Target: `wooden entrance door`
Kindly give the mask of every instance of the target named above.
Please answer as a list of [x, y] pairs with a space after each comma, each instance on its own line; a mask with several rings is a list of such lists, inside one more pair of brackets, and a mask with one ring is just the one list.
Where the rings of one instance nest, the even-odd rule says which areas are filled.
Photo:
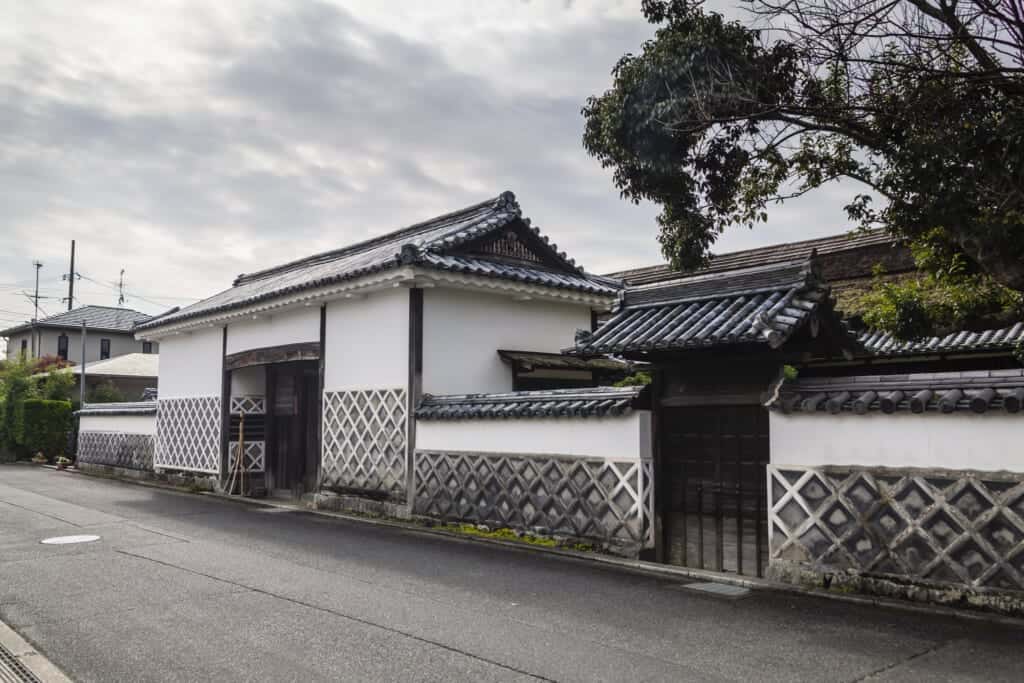
[[661, 420], [661, 476], [665, 477], [663, 518], [666, 561], [672, 564], [761, 576], [767, 559], [766, 466], [769, 460], [768, 413], [762, 406], [711, 406], [705, 407], [664, 408]]
[[268, 487], [274, 495], [287, 495], [296, 496], [315, 488], [319, 455], [316, 451], [317, 422], [319, 414], [317, 363], [304, 361], [268, 366], [268, 382], [272, 383], [269, 393], [272, 425], [272, 435], [267, 463]]

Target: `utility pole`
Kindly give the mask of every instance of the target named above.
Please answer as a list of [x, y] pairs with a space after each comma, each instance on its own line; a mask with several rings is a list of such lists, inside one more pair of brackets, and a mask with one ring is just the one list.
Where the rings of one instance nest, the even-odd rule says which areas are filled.
[[68, 273], [61, 278], [68, 281], [68, 295], [66, 299], [62, 299], [62, 301], [67, 301], [68, 306], [67, 310], [71, 311], [73, 307], [74, 295], [74, 282], [77, 277], [79, 277], [75, 270], [75, 240], [71, 240], [70, 268]]
[[[38, 357], [37, 351], [37, 333], [36, 324], [38, 320], [39, 306], [39, 272], [43, 265], [41, 261], [32, 261], [35, 268], [35, 281], [34, 304], [34, 315], [32, 321], [32, 347], [33, 358]], [[41, 346], [41, 340], [38, 345]]]
[[120, 274], [120, 278], [118, 287], [119, 289], [119, 294], [118, 305], [122, 307], [125, 301], [124, 292], [124, 278], [125, 270], [121, 268]]
[[87, 334], [85, 321], [83, 319], [81, 326], [81, 363], [79, 377], [80, 400], [79, 404], [80, 408], [85, 408], [85, 399], [86, 367], [86, 338]]
[[34, 315], [32, 321], [34, 323], [38, 320], [39, 304], [39, 272], [43, 265], [44, 264], [38, 261], [33, 261], [33, 265], [36, 269], [35, 278], [34, 308]]

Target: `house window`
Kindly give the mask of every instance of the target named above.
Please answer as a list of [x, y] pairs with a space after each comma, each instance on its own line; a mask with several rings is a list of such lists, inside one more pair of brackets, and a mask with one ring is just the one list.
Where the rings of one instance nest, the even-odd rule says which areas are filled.
[[67, 335], [63, 333], [59, 335], [57, 342], [57, 353], [58, 357], [64, 360], [68, 360], [68, 351], [69, 339]]
[[142, 352], [145, 354], [150, 354], [153, 352], [152, 347], [152, 342], [147, 341], [143, 341], [142, 346]]
[[100, 360], [110, 359], [110, 339], [100, 339]]
[[28, 347], [28, 339], [21, 339], [20, 352], [22, 356], [27, 355]]

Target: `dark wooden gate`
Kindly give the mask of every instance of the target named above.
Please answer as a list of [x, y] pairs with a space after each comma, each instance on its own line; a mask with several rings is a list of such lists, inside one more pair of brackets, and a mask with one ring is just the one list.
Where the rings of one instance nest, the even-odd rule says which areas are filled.
[[767, 560], [766, 466], [769, 458], [768, 413], [764, 407], [747, 405], [664, 408], [660, 419], [662, 468], [660, 476], [665, 477], [663, 514], [665, 558], [670, 564], [761, 576]]

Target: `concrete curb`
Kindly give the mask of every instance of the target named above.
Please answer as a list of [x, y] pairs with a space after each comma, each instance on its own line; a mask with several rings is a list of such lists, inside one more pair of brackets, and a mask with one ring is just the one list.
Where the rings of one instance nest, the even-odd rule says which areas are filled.
[[61, 670], [6, 624], [0, 621], [0, 646], [9, 651], [17, 661], [44, 683], [71, 683], [71, 679], [66, 676]]
[[927, 615], [998, 624], [1024, 628], [1024, 619], [984, 612], [963, 610], [945, 606], [911, 602], [878, 596], [842, 594], [822, 589], [810, 588], [765, 579], [623, 558], [605, 554], [539, 546], [511, 541], [470, 536], [402, 521], [312, 509], [296, 504], [281, 503], [277, 501], [248, 499], [215, 492], [192, 492], [158, 482], [93, 475], [76, 470], [65, 470], [69, 473], [161, 489], [187, 495], [203, 496], [251, 507], [268, 507], [288, 509], [312, 515], [392, 528], [408, 533], [445, 538], [453, 541], [497, 546], [514, 551], [547, 555], [575, 561], [601, 565], [633, 573], [669, 579], [714, 582], [762, 591], [818, 598], [859, 605], [880, 607]]

